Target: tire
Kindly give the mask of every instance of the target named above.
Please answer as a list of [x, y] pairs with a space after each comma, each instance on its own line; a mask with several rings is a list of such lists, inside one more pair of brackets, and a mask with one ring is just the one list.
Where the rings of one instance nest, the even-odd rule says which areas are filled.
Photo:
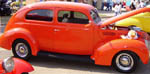
[[117, 54], [114, 58], [112, 62], [112, 66], [118, 71], [124, 73], [130, 73], [134, 71], [135, 71], [135, 70], [138, 65], [139, 60], [138, 59], [137, 55], [131, 52], [125, 51], [126, 52], [121, 52]]
[[28, 42], [22, 39], [17, 39], [19, 40], [15, 40], [13, 43], [12, 47], [12, 51], [14, 55], [14, 57], [20, 58], [24, 60], [27, 60], [32, 56], [31, 51], [30, 44], [29, 46]]
[[21, 73], [24, 74], [30, 74], [26, 72], [23, 72], [25, 73]]

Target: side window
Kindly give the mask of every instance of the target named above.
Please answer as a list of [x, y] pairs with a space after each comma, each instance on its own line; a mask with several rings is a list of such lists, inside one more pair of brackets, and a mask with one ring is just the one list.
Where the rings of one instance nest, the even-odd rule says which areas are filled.
[[74, 17], [80, 19], [88, 19], [88, 17], [82, 13], [78, 12], [74, 12]]
[[[70, 13], [70, 11], [60, 11], [58, 14], [58, 21], [61, 22], [67, 22], [67, 19], [69, 19]], [[65, 21], [65, 19], [66, 19], [66, 20]]]
[[89, 22], [89, 21], [88, 17], [84, 14], [80, 12], [70, 11], [59, 11], [58, 16], [58, 22], [68, 23], [72, 23], [83, 24], [88, 24]]
[[31, 20], [45, 21], [52, 21], [53, 19], [53, 11], [51, 10], [41, 9], [43, 10], [33, 10], [28, 13], [27, 12], [26, 19]]

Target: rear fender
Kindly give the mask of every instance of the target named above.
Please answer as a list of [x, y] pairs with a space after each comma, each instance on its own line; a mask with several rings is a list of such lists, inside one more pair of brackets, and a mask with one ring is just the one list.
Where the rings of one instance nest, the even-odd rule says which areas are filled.
[[17, 58], [13, 58], [14, 62], [15, 62], [15, 66], [14, 69], [13, 74], [22, 74], [24, 72], [31, 72], [35, 69], [31, 66], [32, 65], [27, 62], [23, 60]]
[[135, 53], [141, 60], [144, 64], [147, 64], [149, 59], [149, 52], [147, 48], [146, 47], [145, 43], [141, 42], [143, 41], [136, 40], [122, 39], [117, 39], [119, 40], [114, 40], [107, 43], [102, 46], [101, 46], [94, 52], [94, 56], [91, 57], [94, 57], [95, 61], [95, 64], [100, 65], [105, 65], [110, 66], [112, 63], [112, 61], [115, 55], [120, 52], [123, 51], [129, 51]]
[[14, 41], [17, 39], [22, 39], [26, 40], [29, 44], [32, 50], [30, 51], [32, 51], [32, 55], [36, 56], [38, 51], [39, 51], [38, 48], [38, 47], [37, 43], [35, 39], [29, 31], [25, 29], [21, 28], [14, 28], [16, 29], [12, 29], [4, 33], [0, 38], [0, 46], [2, 47], [10, 50]]

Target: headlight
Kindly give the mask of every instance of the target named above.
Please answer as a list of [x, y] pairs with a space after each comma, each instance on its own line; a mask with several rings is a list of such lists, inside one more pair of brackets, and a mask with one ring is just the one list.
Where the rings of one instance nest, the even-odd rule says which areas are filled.
[[2, 63], [2, 66], [6, 73], [12, 72], [14, 68], [14, 61], [12, 57], [7, 57], [9, 58], [4, 59]]

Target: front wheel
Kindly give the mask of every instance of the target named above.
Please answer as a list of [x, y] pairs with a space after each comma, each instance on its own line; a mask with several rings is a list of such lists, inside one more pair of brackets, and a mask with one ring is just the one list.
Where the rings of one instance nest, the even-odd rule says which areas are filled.
[[113, 63], [112, 64], [115, 69], [120, 72], [126, 73], [130, 73], [134, 71], [135, 71], [136, 68], [138, 64], [138, 60], [139, 61], [137, 56], [133, 53], [127, 52], [122, 52], [118, 54], [117, 54], [113, 60]]
[[12, 53], [13, 51], [14, 56], [22, 59], [27, 60], [31, 57], [31, 49], [27, 41], [23, 40], [16, 40], [13, 44], [12, 49]]

